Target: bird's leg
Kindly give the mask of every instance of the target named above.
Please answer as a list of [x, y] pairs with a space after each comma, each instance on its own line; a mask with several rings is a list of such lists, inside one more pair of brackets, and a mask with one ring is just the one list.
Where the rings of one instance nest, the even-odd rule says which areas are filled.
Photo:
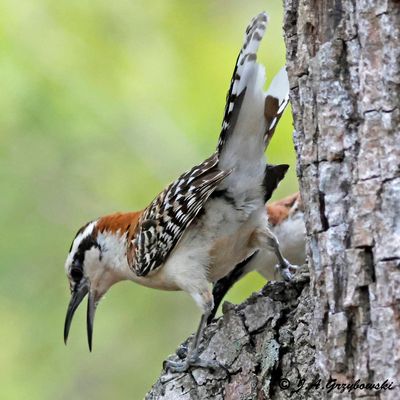
[[250, 256], [235, 266], [234, 270], [233, 270], [227, 275], [216, 282], [213, 287], [213, 293], [214, 305], [212, 310], [208, 318], [207, 324], [210, 324], [214, 318], [221, 302], [226, 294], [235, 283], [242, 278], [245, 274], [249, 272], [246, 268], [248, 264], [257, 254], [257, 251]]
[[[186, 355], [185, 359], [181, 361], [177, 361], [167, 360], [164, 365], [166, 369], [170, 370], [172, 372], [183, 372], [187, 371], [191, 367], [197, 367], [213, 369], [224, 368], [224, 366], [215, 360], [205, 360], [199, 356], [199, 349], [201, 340], [203, 336], [204, 330], [207, 324], [207, 320], [211, 313], [213, 306], [212, 295], [211, 298], [211, 302], [208, 302], [202, 315], [198, 328], [194, 337], [191, 345]], [[211, 293], [208, 294], [210, 297]]]
[[282, 277], [286, 282], [292, 280], [295, 273], [298, 268], [298, 266], [291, 264], [288, 260], [284, 258], [281, 252], [279, 242], [275, 235], [271, 231], [271, 235], [268, 241], [270, 246], [273, 250], [278, 260], [278, 264], [275, 267], [280, 273]]
[[289, 281], [293, 279], [294, 275], [298, 269], [299, 267], [296, 265], [291, 264], [283, 255], [282, 255], [278, 240], [275, 236], [271, 241], [273, 249], [278, 260], [278, 264], [274, 268], [278, 269], [282, 277], [285, 281]]

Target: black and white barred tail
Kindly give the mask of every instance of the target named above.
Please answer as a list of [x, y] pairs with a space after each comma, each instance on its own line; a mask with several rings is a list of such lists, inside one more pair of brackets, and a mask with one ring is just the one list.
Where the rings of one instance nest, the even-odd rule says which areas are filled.
[[249, 79], [253, 72], [253, 67], [257, 59], [257, 53], [260, 42], [264, 35], [266, 29], [268, 18], [266, 13], [261, 13], [253, 18], [246, 30], [244, 42], [237, 58], [231, 81], [229, 90], [227, 94], [224, 114], [221, 131], [218, 144], [218, 152], [221, 153], [225, 144], [229, 139], [229, 137], [232, 133], [237, 121]]
[[[277, 124], [288, 102], [289, 87], [285, 68], [282, 68], [273, 80], [267, 92], [262, 91], [265, 83], [264, 68], [257, 63], [257, 52], [267, 26], [268, 18], [266, 13], [261, 13], [253, 18], [246, 30], [244, 42], [237, 59], [227, 96], [223, 121], [217, 149], [219, 154], [223, 154], [230, 140], [235, 141], [234, 136], [241, 133], [252, 135], [262, 135], [264, 150], [267, 146], [273, 134]], [[252, 119], [262, 118], [264, 124], [253, 124], [253, 132], [240, 132], [240, 128], [235, 130], [242, 121], [247, 119], [246, 126], [252, 127]], [[261, 112], [263, 117], [249, 108], [259, 108], [262, 102], [263, 108]], [[246, 109], [242, 108], [245, 98], [248, 103]], [[260, 132], [254, 132], [259, 128]]]

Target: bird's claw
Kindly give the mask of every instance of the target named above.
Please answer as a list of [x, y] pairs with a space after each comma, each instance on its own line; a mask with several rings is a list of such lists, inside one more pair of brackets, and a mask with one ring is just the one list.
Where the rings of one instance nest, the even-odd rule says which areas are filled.
[[281, 264], [277, 264], [275, 267], [276, 271], [277, 269], [284, 280], [288, 282], [292, 280], [293, 279], [296, 272], [299, 268], [297, 265], [293, 265], [291, 264], [286, 260]]
[[180, 373], [185, 372], [192, 367], [203, 368], [209, 369], [213, 371], [221, 368], [226, 370], [226, 367], [222, 364], [215, 360], [205, 360], [198, 356], [190, 356], [180, 361], [176, 361], [168, 360], [164, 361], [164, 368], [169, 371], [173, 373]]
[[188, 348], [187, 346], [182, 344], [177, 350], [176, 352], [177, 356], [181, 359], [185, 359], [187, 356], [188, 352]]

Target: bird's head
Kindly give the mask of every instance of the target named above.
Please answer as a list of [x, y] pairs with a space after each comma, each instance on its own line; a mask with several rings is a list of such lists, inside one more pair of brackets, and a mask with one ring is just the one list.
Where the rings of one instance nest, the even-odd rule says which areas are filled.
[[96, 308], [99, 301], [113, 284], [122, 280], [128, 279], [131, 272], [126, 259], [126, 238], [132, 224], [136, 223], [138, 216], [134, 213], [128, 213], [122, 214], [118, 213], [90, 222], [82, 227], [77, 233], [71, 245], [65, 265], [66, 274], [70, 284], [71, 296], [67, 311], [64, 328], [64, 341], [67, 342], [72, 319], [76, 310], [84, 298], [88, 295], [87, 312], [87, 332], [89, 348], [91, 351], [92, 345], [93, 325]]

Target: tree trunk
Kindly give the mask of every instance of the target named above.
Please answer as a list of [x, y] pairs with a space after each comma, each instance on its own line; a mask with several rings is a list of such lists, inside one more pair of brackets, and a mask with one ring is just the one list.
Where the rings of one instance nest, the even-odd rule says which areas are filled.
[[[316, 361], [322, 377], [335, 379], [342, 383], [351, 383], [356, 381], [378, 383], [386, 380], [400, 383], [400, 219], [400, 133], [400, 3], [388, 0], [376, 1], [347, 0], [309, 1], [286, 0], [285, 31], [288, 70], [291, 84], [291, 100], [295, 124], [294, 142], [298, 158], [297, 169], [305, 211], [310, 265], [312, 302], [315, 307], [313, 324], [316, 335]], [[352, 393], [332, 391], [327, 398], [347, 399], [368, 396], [389, 399], [400, 399], [400, 389], [382, 391], [378, 396], [375, 391], [357, 390]]]
[[[297, 154], [297, 169], [304, 206], [308, 240], [307, 250], [311, 281], [303, 270], [292, 283], [270, 283], [259, 293], [237, 307], [226, 306], [223, 318], [207, 329], [203, 355], [214, 356], [229, 368], [213, 373], [199, 368], [185, 374], [163, 373], [147, 396], [148, 399], [287, 399], [352, 399], [362, 397], [366, 399], [400, 399], [400, 288], [400, 1], [388, 0], [285, 0], [285, 17], [284, 24], [288, 69], [295, 126], [294, 142]], [[382, 388], [339, 388], [334, 383], [349, 384], [388, 383]]]

